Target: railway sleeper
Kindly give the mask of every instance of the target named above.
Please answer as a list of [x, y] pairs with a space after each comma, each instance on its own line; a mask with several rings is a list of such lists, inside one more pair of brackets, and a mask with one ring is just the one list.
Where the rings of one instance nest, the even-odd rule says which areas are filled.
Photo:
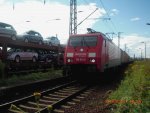
[[39, 102], [44, 103], [50, 103], [51, 104], [57, 102], [57, 101], [48, 100], [42, 99], [40, 99]]
[[78, 91], [77, 89], [76, 91], [70, 90], [59, 90], [59, 92], [65, 93], [74, 92]]
[[66, 98], [67, 96], [60, 95], [50, 94], [48, 95], [54, 97], [58, 98], [56, 97], [61, 98]]
[[[33, 106], [37, 107], [37, 103], [33, 102], [29, 101], [31, 102], [28, 102], [28, 104]], [[46, 105], [48, 104], [43, 104], [39, 103], [38, 105], [43, 108], [48, 106]]]
[[[9, 113], [21, 113], [21, 112], [17, 110], [13, 110], [9, 109]], [[29, 112], [25, 112], [23, 113], [27, 113]]]
[[64, 110], [58, 109], [54, 109], [54, 111], [52, 112], [57, 113], [64, 113]]
[[[80, 99], [76, 98], [72, 99], [71, 101], [66, 103], [65, 105], [61, 105], [60, 109], [57, 110], [62, 110], [72, 108], [70, 107], [74, 105], [79, 102], [80, 102]], [[59, 113], [59, 111], [57, 112], [53, 112], [55, 113]]]
[[44, 99], [54, 100], [58, 101], [56, 100], [59, 100], [63, 98], [59, 98], [47, 96], [43, 96]]
[[77, 96], [76, 98], [80, 99], [84, 99], [86, 97], [82, 96]]
[[67, 86], [69, 87], [65, 87], [68, 88], [78, 88], [74, 86]]
[[87, 96], [88, 94], [87, 93], [83, 93], [83, 94], [80, 95], [82, 96]]
[[67, 102], [68, 105], [75, 105], [77, 103], [73, 102]]
[[83, 94], [90, 94], [92, 92], [90, 91], [86, 91], [88, 92], [84, 92]]
[[67, 96], [73, 94], [72, 92], [67, 93], [59, 92], [55, 92], [55, 94]]
[[65, 88], [62, 90], [66, 89], [71, 90], [78, 90], [78, 88], [74, 87], [69, 87]]
[[79, 90], [77, 89], [70, 89], [66, 88], [68, 89], [61, 89], [64, 91], [71, 91], [75, 92]]
[[18, 106], [26, 112], [30, 111], [35, 112], [39, 110], [42, 110], [42, 108], [34, 107], [32, 107], [24, 105], [20, 105]]
[[80, 99], [71, 99], [75, 102], [80, 102]]
[[68, 109], [72, 107], [68, 105], [67, 105], [62, 105], [61, 108], [64, 109]]

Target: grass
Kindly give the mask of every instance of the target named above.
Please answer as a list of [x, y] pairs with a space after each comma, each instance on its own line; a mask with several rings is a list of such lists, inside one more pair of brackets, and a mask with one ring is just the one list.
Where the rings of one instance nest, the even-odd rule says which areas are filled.
[[150, 61], [137, 61], [132, 64], [130, 64], [128, 68], [125, 72], [125, 78], [121, 83], [117, 90], [111, 93], [107, 101], [107, 103], [112, 104], [113, 108], [110, 110], [114, 113], [150, 113]]
[[43, 73], [44, 72], [33, 73], [26, 75], [24, 75], [20, 76], [22, 75], [16, 76], [18, 75], [13, 75], [13, 76], [7, 79], [4, 79], [0, 80], [0, 84], [1, 88], [3, 86], [12, 86], [12, 84], [15, 85], [26, 83], [29, 83], [35, 81], [49, 79], [53, 79], [58, 77], [62, 77], [62, 70], [55, 70], [51, 69], [47, 72]]

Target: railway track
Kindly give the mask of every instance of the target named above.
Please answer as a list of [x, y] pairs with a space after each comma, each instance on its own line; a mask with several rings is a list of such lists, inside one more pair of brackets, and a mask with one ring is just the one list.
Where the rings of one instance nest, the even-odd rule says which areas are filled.
[[[39, 67], [28, 67], [30, 66], [22, 67], [20, 66], [18, 69], [16, 66], [16, 69], [7, 69], [5, 73], [8, 77], [9, 77], [13, 75], [18, 75], [16, 76], [30, 74], [31, 73], [44, 72], [48, 72], [49, 70], [49, 69], [53, 68], [55, 70], [60, 70], [61, 68], [62, 67], [58, 65], [54, 66], [51, 66], [49, 65], [47, 66], [43, 67], [45, 66], [41, 67], [43, 66]], [[27, 67], [29, 68], [26, 68]]]
[[49, 70], [47, 69], [37, 69], [35, 70], [31, 69], [33, 70], [29, 70], [15, 71], [9, 71], [7, 72], [7, 76], [16, 75], [21, 75], [26, 74], [33, 73], [37, 72], [35, 73], [40, 72], [47, 72]]
[[33, 92], [38, 91], [43, 92], [41, 91], [46, 90], [56, 86], [59, 85], [66, 83], [67, 80], [68, 82], [72, 80], [68, 77], [61, 77], [59, 78], [51, 79], [47, 80], [43, 80], [27, 83], [14, 86], [6, 87], [0, 87], [0, 104], [3, 104], [8, 102], [11, 101], [24, 97], [28, 95], [31, 95]]
[[72, 81], [72, 82], [55, 87], [56, 88], [49, 89], [40, 93], [34, 93], [34, 95], [33, 95], [16, 100], [11, 102], [0, 105], [0, 113], [50, 113], [52, 112], [61, 113], [64, 111], [57, 110], [62, 107], [64, 107], [64, 108], [68, 107], [73, 104], [76, 104], [73, 102], [68, 102], [72, 100], [75, 101], [81, 101], [78, 99], [83, 97], [78, 96], [89, 88], [89, 86], [81, 85], [80, 84], [75, 82], [76, 81]]

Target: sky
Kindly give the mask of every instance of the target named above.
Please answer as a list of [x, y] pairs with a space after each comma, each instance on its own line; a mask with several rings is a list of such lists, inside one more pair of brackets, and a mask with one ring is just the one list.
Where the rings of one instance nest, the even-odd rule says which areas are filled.
[[[80, 25], [78, 27], [77, 33], [87, 33], [86, 28], [91, 28], [97, 31], [104, 33], [108, 33], [110, 37], [115, 44], [118, 45], [118, 32], [120, 32], [120, 46], [122, 50], [126, 50], [131, 57], [135, 56], [136, 57], [141, 57], [141, 52], [144, 59], [145, 55], [145, 43], [146, 45], [146, 57], [150, 57], [150, 25], [146, 25], [146, 23], [150, 23], [150, 14], [149, 10], [150, 0], [77, 0], [77, 23], [79, 23], [83, 20], [97, 8], [99, 9], [94, 13]], [[69, 37], [69, 29], [70, 1], [68, 0], [0, 0], [0, 21], [11, 24], [17, 30], [17, 34], [21, 34], [26, 31], [31, 30], [31, 29], [40, 32], [44, 39], [49, 36], [55, 36], [57, 35], [59, 39], [62, 44], [66, 44]], [[114, 33], [113, 37], [109, 33]], [[126, 49], [124, 48], [126, 44]]]

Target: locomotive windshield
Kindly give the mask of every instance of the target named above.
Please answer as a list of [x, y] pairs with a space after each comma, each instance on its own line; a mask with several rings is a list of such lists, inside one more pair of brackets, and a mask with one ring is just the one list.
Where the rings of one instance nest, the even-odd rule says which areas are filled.
[[89, 36], [85, 37], [72, 37], [71, 36], [69, 45], [75, 47], [81, 46], [79, 47], [83, 46], [86, 46], [91, 47], [96, 46], [97, 42], [97, 37], [92, 37]]

